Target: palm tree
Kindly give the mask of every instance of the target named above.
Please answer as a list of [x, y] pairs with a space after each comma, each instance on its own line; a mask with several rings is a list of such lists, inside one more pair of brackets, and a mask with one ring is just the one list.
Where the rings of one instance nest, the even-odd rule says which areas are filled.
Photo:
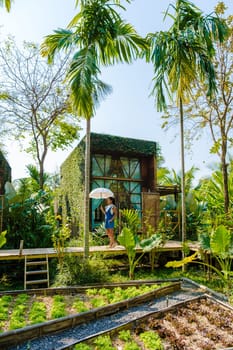
[[[185, 172], [184, 149], [184, 127], [183, 104], [188, 102], [192, 92], [192, 87], [197, 79], [202, 81], [206, 79], [208, 88], [207, 94], [212, 95], [216, 89], [214, 68], [212, 63], [212, 59], [215, 51], [214, 48], [213, 39], [223, 41], [227, 34], [227, 26], [220, 18], [210, 15], [204, 16], [200, 10], [193, 4], [185, 0], [177, 0], [175, 5], [170, 5], [165, 15], [165, 18], [169, 15], [173, 22], [169, 30], [148, 35], [148, 39], [150, 43], [150, 49], [147, 58], [154, 64], [154, 86], [151, 94], [156, 97], [155, 98], [158, 111], [166, 110], [167, 105], [166, 98], [166, 94], [172, 101], [174, 96], [176, 104], [179, 109], [180, 121], [181, 157], [181, 179], [182, 201], [182, 241], [185, 242], [186, 238], [186, 222], [185, 199]], [[171, 7], [175, 14], [169, 13]]]
[[131, 25], [123, 20], [115, 8], [122, 10], [123, 8], [119, 0], [77, 0], [76, 5], [80, 9], [78, 13], [72, 20], [66, 29], [62, 29], [56, 30], [54, 34], [47, 36], [42, 46], [42, 55], [47, 56], [49, 60], [53, 60], [56, 52], [60, 50], [66, 50], [72, 48], [76, 50], [71, 61], [67, 75], [67, 79], [70, 85], [73, 105], [78, 115], [83, 117], [87, 120], [86, 127], [85, 173], [84, 216], [84, 256], [87, 258], [89, 254], [89, 201], [90, 151], [90, 120], [95, 114], [96, 108], [100, 102], [111, 90], [110, 86], [101, 81], [99, 77], [101, 73], [100, 66], [111, 65], [120, 62], [124, 62], [129, 63], [136, 58], [142, 49], [144, 50], [148, 47], [146, 41], [139, 36]]

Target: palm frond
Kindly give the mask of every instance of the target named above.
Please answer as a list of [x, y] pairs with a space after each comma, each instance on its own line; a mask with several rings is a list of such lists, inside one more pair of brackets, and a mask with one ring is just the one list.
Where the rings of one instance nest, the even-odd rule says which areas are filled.
[[123, 62], [130, 63], [139, 56], [142, 50], [148, 50], [148, 42], [137, 34], [133, 26], [128, 23], [126, 23], [121, 20], [115, 23], [115, 27], [116, 33], [114, 38], [108, 38], [105, 49], [100, 51], [100, 55], [101, 63], [106, 64], [113, 64], [119, 62]]
[[95, 114], [95, 110], [97, 106], [104, 97], [111, 92], [111, 87], [100, 80], [98, 76], [100, 72], [99, 68], [96, 63], [96, 53], [94, 47], [91, 47], [82, 49], [75, 54], [72, 60], [69, 71], [67, 75], [67, 79], [69, 82], [71, 87], [72, 95], [74, 106], [77, 111], [79, 116], [82, 116], [86, 118], [89, 118]]
[[80, 39], [79, 35], [77, 33], [73, 33], [71, 30], [65, 29], [59, 29], [55, 31], [55, 34], [53, 34], [46, 36], [44, 41], [41, 45], [41, 52], [42, 56], [47, 57], [48, 57], [49, 62], [53, 62], [54, 58], [56, 52], [62, 50], [67, 50], [71, 48], [73, 46], [77, 45]]
[[112, 87], [99, 79], [95, 78], [93, 84], [94, 82], [94, 87], [92, 95], [94, 103], [96, 109], [105, 98], [108, 95], [112, 93]]
[[0, 0], [0, 6], [2, 7], [4, 6], [8, 12], [10, 12], [12, 3], [13, 3], [13, 0]]
[[[42, 56], [48, 56], [49, 60], [52, 61], [57, 51], [75, 47], [77, 51], [71, 61], [68, 73], [66, 78], [70, 85], [74, 106], [79, 116], [89, 118], [95, 114], [95, 108], [105, 96], [111, 92], [111, 87], [99, 79], [100, 71], [100, 64], [109, 65], [118, 62], [125, 62], [130, 63], [139, 55], [142, 50], [148, 49], [148, 42], [140, 37], [132, 26], [122, 20], [120, 15], [115, 8], [124, 9], [120, 0], [76, 0], [76, 7], [79, 7], [79, 12], [71, 21], [66, 29], [59, 29], [52, 35], [47, 36], [41, 47]], [[132, 0], [124, 0], [129, 3]]]

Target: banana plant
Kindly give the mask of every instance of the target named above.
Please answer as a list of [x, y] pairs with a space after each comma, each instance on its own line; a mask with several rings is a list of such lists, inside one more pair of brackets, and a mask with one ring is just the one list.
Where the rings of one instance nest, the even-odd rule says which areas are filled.
[[217, 228], [212, 230], [211, 234], [204, 233], [199, 236], [199, 239], [201, 251], [205, 251], [212, 255], [216, 261], [219, 268], [213, 265], [198, 260], [196, 259], [200, 259], [200, 254], [196, 253], [180, 261], [172, 261], [167, 263], [165, 267], [172, 267], [174, 268], [181, 267], [189, 263], [197, 263], [206, 266], [214, 271], [221, 279], [227, 292], [231, 290], [231, 277], [233, 276], [233, 272], [231, 270], [232, 265], [233, 247], [233, 242], [231, 232], [223, 225], [219, 225]]
[[[138, 236], [129, 228], [125, 226], [122, 230], [118, 237], [118, 241], [121, 245], [125, 247], [127, 253], [129, 264], [129, 278], [132, 279], [134, 278], [134, 272], [137, 265], [143, 256], [146, 252], [150, 252], [153, 249], [157, 248], [163, 244], [162, 236], [159, 234], [155, 234], [148, 238], [144, 239], [140, 241], [139, 240]], [[137, 258], [137, 253], [136, 249], [137, 247], [142, 249], [142, 251], [138, 257]]]

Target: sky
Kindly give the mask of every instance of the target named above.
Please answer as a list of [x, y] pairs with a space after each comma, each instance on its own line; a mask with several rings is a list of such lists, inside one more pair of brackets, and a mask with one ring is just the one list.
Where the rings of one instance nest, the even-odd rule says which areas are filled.
[[[180, 170], [180, 150], [179, 127], [174, 127], [166, 132], [161, 129], [162, 120], [161, 113], [158, 113], [152, 97], [149, 97], [151, 89], [151, 81], [153, 77], [153, 68], [151, 64], [146, 63], [142, 60], [137, 60], [132, 65], [122, 64], [102, 69], [102, 79], [113, 87], [113, 93], [102, 102], [93, 119], [91, 128], [93, 132], [103, 133], [127, 137], [156, 141], [160, 146], [165, 161], [164, 165], [170, 169]], [[8, 34], [13, 35], [19, 45], [23, 40], [41, 43], [44, 37], [58, 28], [65, 28], [76, 12], [74, 5], [76, 0], [15, 0], [10, 13], [6, 13], [5, 9], [0, 9], [0, 41]], [[144, 36], [148, 33], [167, 29], [169, 21], [164, 21], [164, 13], [172, 0], [134, 0], [130, 5], [126, 4], [127, 11], [122, 16], [134, 26], [140, 35]], [[219, 159], [210, 155], [211, 140], [208, 134], [204, 133], [201, 139], [194, 142], [192, 149], [185, 152], [185, 166], [187, 170], [193, 166], [199, 167], [198, 178], [210, 173], [209, 164]], [[33, 163], [30, 156], [21, 151], [17, 143], [8, 141], [6, 145], [7, 158], [12, 169], [12, 180], [26, 176], [26, 165]], [[45, 164], [45, 171], [50, 172], [58, 172], [60, 165], [78, 143], [78, 139], [70, 148], [62, 152], [50, 153]], [[192, 2], [206, 13], [211, 13], [218, 2], [215, 0], [195, 0]], [[228, 13], [233, 14], [233, 0], [224, 1], [228, 8]], [[82, 126], [85, 130], [85, 122], [83, 121]], [[85, 135], [83, 130], [81, 136]]]

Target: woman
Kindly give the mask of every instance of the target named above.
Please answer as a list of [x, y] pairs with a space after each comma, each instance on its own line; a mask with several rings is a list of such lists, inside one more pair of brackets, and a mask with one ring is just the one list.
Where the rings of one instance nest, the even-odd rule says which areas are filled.
[[100, 208], [103, 213], [105, 216], [105, 224], [106, 234], [108, 235], [110, 242], [109, 246], [112, 248], [116, 246], [117, 244], [114, 237], [114, 221], [117, 215], [117, 209], [115, 205], [115, 199], [112, 197], [110, 197], [106, 199], [106, 202], [105, 211], [102, 206]]

